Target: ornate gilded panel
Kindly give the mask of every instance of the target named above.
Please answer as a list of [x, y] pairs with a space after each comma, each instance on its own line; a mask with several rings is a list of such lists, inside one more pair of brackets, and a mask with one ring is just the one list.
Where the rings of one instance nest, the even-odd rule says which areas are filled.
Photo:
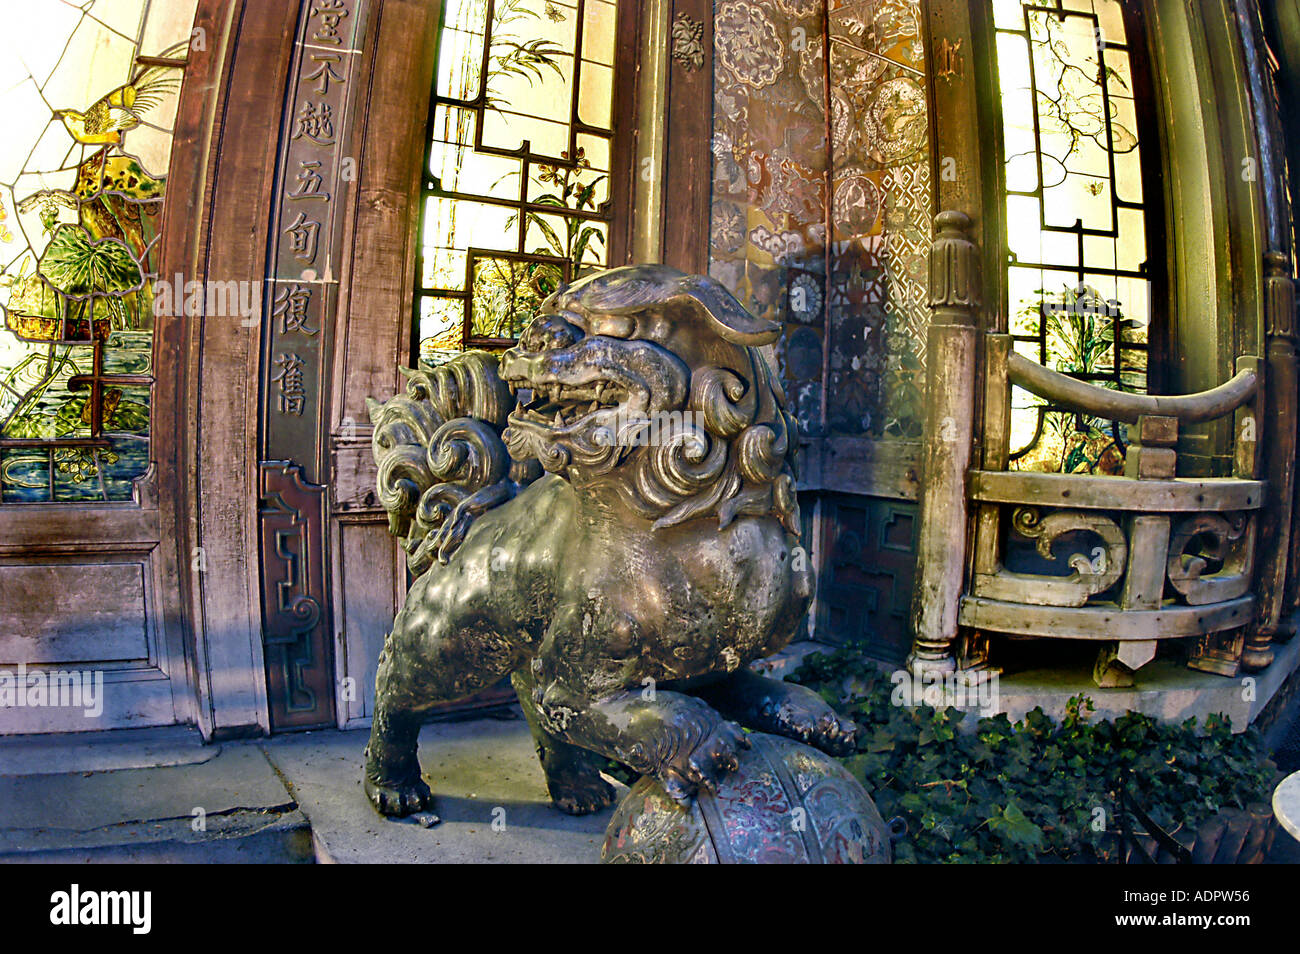
[[[921, 432], [927, 326], [926, 277], [933, 198], [924, 49], [920, 3], [903, 0], [869, 0], [853, 3], [794, 0], [720, 0], [715, 5], [713, 183], [710, 271], [756, 313], [786, 325], [777, 350], [793, 407], [805, 433], [835, 432], [917, 440]], [[828, 399], [823, 416], [822, 379], [829, 370]], [[828, 94], [826, 46], [830, 45]]]

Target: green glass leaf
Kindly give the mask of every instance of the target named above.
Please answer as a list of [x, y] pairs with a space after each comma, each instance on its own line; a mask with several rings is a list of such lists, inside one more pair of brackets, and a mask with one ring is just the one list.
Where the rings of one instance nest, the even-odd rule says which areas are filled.
[[91, 294], [110, 295], [124, 294], [140, 287], [144, 281], [138, 266], [124, 245], [112, 238], [92, 242], [81, 228], [64, 224], [56, 230], [38, 264], [38, 272], [58, 290], [71, 297], [83, 298]]

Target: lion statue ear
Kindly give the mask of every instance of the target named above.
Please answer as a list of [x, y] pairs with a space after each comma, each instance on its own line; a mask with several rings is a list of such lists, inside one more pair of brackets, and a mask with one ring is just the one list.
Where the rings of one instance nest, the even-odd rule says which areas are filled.
[[770, 344], [780, 336], [781, 326], [771, 321], [755, 317], [736, 300], [722, 285], [711, 279], [700, 276], [691, 276], [682, 282], [682, 292], [674, 298], [689, 300], [703, 315], [707, 322], [718, 335], [727, 341], [738, 345], [759, 346]]

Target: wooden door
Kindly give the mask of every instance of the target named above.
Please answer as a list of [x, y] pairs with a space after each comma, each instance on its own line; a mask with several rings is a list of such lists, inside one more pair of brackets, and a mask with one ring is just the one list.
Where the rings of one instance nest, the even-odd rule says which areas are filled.
[[179, 94], [198, 44], [192, 31], [197, 1], [92, 3], [6, 9], [0, 28], [20, 39], [26, 55], [8, 62], [0, 109], [8, 128], [0, 162], [0, 584], [0, 734], [165, 725], [194, 718], [182, 629], [178, 567], [203, 556], [180, 551], [176, 542], [175, 433], [167, 426], [178, 402], [177, 375], [168, 354], [176, 326], [167, 271], [167, 230], [184, 231], [184, 202], [171, 197], [173, 181], [191, 182], [191, 171], [174, 166], [173, 133], [179, 124]]

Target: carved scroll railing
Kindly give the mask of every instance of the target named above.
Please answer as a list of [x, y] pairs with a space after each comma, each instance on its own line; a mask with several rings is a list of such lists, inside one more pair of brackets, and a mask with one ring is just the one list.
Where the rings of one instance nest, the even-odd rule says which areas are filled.
[[[1289, 256], [1274, 250], [1262, 256], [1263, 357], [1241, 356], [1232, 379], [1208, 391], [1178, 396], [1135, 395], [1101, 388], [1035, 364], [1014, 352], [1010, 334], [981, 332], [980, 269], [969, 216], [947, 210], [936, 217], [930, 262], [927, 399], [917, 570], [911, 617], [913, 644], [907, 663], [912, 672], [979, 668], [989, 663], [987, 634], [1096, 640], [1103, 647], [1095, 674], [1100, 685], [1122, 685], [1155, 656], [1159, 639], [1194, 639], [1189, 666], [1226, 675], [1265, 668], [1273, 659], [1272, 643], [1290, 631], [1286, 615], [1300, 604], [1300, 535], [1292, 535], [1300, 378], [1296, 353], [1295, 288]], [[1022, 387], [1060, 408], [1131, 425], [1123, 477], [1008, 471], [1012, 386]], [[1179, 429], [1233, 416], [1231, 477], [1177, 478]], [[981, 341], [985, 368], [982, 403], [971, 393]], [[1260, 327], [1244, 315], [1241, 328]]]
[[[1258, 479], [1257, 428], [1261, 399], [1259, 360], [1241, 357], [1235, 377], [1211, 390], [1180, 396], [1137, 395], [1108, 390], [1042, 367], [1014, 352], [1010, 335], [988, 334], [983, 467], [968, 474], [968, 498], [977, 516], [973, 566], [967, 591], [959, 605], [958, 622], [979, 632], [1100, 641], [1104, 645], [1094, 676], [1104, 686], [1131, 684], [1132, 673], [1154, 658], [1160, 638], [1195, 638], [1190, 664], [1197, 669], [1235, 675], [1256, 604], [1252, 591], [1258, 514], [1265, 501], [1266, 484]], [[1012, 384], [1067, 410], [1132, 424], [1123, 477], [1006, 471]], [[1235, 414], [1233, 477], [1193, 479], [1176, 477], [1179, 425], [1211, 421]]]

